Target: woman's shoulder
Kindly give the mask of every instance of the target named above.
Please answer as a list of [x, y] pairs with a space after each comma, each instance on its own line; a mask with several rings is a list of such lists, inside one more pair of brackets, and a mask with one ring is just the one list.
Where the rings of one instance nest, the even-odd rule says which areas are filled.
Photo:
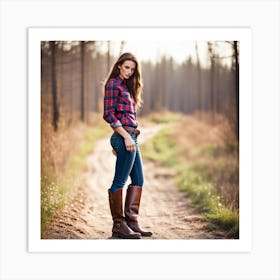
[[111, 78], [107, 81], [106, 86], [112, 86], [110, 87], [114, 86], [118, 86], [120, 83], [120, 79], [117, 77], [113, 77], [115, 78]]

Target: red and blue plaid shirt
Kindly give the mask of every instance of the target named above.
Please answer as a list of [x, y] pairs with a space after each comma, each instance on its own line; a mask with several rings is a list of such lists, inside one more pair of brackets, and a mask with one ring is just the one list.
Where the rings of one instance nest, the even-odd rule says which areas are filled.
[[129, 91], [126, 84], [126, 80], [121, 79], [119, 76], [115, 78], [111, 78], [105, 85], [104, 106], [104, 112], [103, 116], [104, 120], [110, 124], [113, 129], [119, 126], [128, 126], [136, 128], [138, 125], [136, 119], [136, 112], [135, 101], [132, 95]]

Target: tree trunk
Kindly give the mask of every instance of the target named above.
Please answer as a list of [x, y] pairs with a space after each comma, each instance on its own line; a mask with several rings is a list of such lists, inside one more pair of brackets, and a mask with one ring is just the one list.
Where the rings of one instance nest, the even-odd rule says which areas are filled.
[[51, 62], [52, 80], [52, 112], [53, 120], [52, 118], [53, 123], [53, 127], [56, 132], [58, 130], [59, 112], [59, 111], [57, 99], [57, 88], [56, 69], [56, 43], [55, 41], [51, 41], [50, 43], [51, 49]]
[[107, 43], [108, 48], [107, 55], [107, 73], [109, 73], [111, 67], [110, 63], [111, 65], [110, 58], [110, 52], [111, 44], [109, 40]]
[[214, 124], [215, 120], [215, 105], [214, 88], [215, 70], [215, 65], [213, 48], [212, 43], [208, 42], [208, 50], [211, 63], [210, 74], [210, 108], [212, 117], [212, 121]]
[[199, 55], [197, 43], [197, 40], [195, 43], [196, 56], [197, 60], [197, 87], [198, 103], [198, 111], [202, 112], [203, 111], [202, 104], [202, 99], [201, 82], [201, 69]]
[[237, 46], [238, 42], [236, 41], [235, 40], [233, 46], [234, 50], [235, 66], [235, 88], [236, 106], [237, 123], [236, 128], [236, 136], [239, 141], [239, 61], [238, 44]]
[[84, 83], [84, 77], [85, 79], [84, 70], [84, 52], [84, 41], [81, 41], [80, 45], [81, 53], [80, 51], [81, 67], [81, 113], [80, 117], [83, 122], [85, 119], [85, 106], [84, 102], [85, 98]]

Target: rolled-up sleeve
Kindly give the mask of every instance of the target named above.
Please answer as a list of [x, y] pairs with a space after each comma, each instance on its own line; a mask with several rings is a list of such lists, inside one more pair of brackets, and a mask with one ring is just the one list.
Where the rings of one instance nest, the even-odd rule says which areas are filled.
[[115, 84], [114, 80], [109, 80], [105, 87], [104, 104], [104, 110], [103, 119], [110, 124], [111, 127], [113, 128], [117, 127], [122, 126], [121, 122], [118, 120], [115, 114], [116, 104], [117, 106], [117, 101], [119, 93], [119, 90]]

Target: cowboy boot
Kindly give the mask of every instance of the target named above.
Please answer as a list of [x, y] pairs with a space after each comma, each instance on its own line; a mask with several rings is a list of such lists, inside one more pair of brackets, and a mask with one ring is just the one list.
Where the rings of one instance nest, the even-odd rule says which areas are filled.
[[123, 214], [122, 197], [122, 189], [119, 189], [114, 192], [109, 191], [108, 189], [110, 209], [113, 221], [112, 236], [121, 238], [130, 239], [139, 239], [142, 237], [141, 236], [138, 232], [134, 232], [131, 228], [129, 228], [126, 222]]
[[141, 197], [142, 191], [142, 187], [138, 186], [133, 186], [129, 185], [127, 189], [125, 205], [125, 218], [128, 226], [134, 231], [139, 233], [143, 236], [151, 236], [153, 232], [145, 231], [143, 230], [138, 223], [138, 216]]

